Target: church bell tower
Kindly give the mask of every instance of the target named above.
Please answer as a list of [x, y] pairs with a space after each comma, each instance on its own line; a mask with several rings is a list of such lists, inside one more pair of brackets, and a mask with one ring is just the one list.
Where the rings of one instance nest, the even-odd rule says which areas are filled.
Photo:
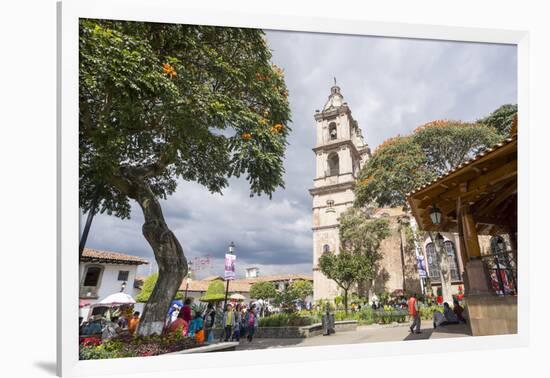
[[317, 110], [314, 115], [316, 131], [316, 143], [313, 149], [316, 161], [316, 173], [313, 186], [309, 191], [313, 198], [313, 260], [314, 300], [325, 299], [331, 299], [340, 294], [340, 290], [334, 281], [330, 280], [321, 273], [318, 266], [318, 259], [324, 252], [339, 253], [339, 215], [353, 204], [355, 198], [353, 190], [354, 184], [361, 168], [370, 156], [370, 149], [363, 139], [362, 133], [341, 93], [340, 89], [335, 80], [326, 103], [321, 111]]

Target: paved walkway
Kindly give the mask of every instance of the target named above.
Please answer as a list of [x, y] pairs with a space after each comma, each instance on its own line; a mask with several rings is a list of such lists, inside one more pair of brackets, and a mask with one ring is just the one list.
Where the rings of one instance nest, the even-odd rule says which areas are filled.
[[467, 326], [462, 324], [456, 325], [450, 325], [433, 329], [430, 322], [429, 327], [421, 328], [421, 334], [411, 334], [407, 324], [388, 326], [373, 325], [365, 326], [359, 326], [356, 331], [338, 332], [329, 336], [318, 336], [300, 339], [280, 339], [258, 338], [249, 343], [246, 339], [242, 340], [236, 350], [244, 350], [265, 349], [285, 347], [300, 347], [309, 346], [332, 345], [393, 341], [437, 339], [457, 337], [465, 337], [470, 336], [469, 331]]

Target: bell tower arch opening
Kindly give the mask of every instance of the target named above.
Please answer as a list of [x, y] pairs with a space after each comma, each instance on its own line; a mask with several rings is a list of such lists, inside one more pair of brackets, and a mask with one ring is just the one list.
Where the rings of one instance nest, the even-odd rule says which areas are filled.
[[339, 157], [337, 153], [335, 152], [331, 152], [328, 156], [327, 160], [328, 162], [328, 176], [338, 176], [340, 171], [339, 164]]

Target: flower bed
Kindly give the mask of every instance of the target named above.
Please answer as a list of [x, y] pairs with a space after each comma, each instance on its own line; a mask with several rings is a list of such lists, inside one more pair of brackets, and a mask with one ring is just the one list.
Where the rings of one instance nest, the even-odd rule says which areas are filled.
[[82, 360], [107, 359], [113, 358], [136, 357], [152, 356], [175, 352], [200, 346], [193, 337], [185, 337], [175, 334], [160, 336], [154, 335], [145, 337], [141, 336], [135, 336], [126, 335], [103, 341], [98, 338], [92, 337], [83, 339], [80, 344], [79, 358]]

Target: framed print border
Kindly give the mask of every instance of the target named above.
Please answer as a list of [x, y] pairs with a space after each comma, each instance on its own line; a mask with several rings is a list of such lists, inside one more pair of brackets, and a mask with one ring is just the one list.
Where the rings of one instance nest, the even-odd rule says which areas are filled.
[[58, 205], [57, 228], [57, 333], [57, 373], [64, 376], [82, 376], [89, 375], [182, 370], [182, 358], [186, 363], [186, 369], [206, 366], [215, 360], [218, 367], [233, 367], [272, 363], [277, 360], [287, 363], [336, 359], [353, 359], [404, 354], [445, 352], [525, 346], [529, 340], [529, 253], [523, 253], [518, 256], [518, 278], [521, 293], [518, 297], [518, 333], [513, 335], [431, 340], [430, 341], [388, 342], [339, 346], [325, 346], [247, 351], [245, 359], [235, 357], [244, 352], [200, 354], [89, 361], [78, 361], [78, 328], [74, 311], [78, 305], [78, 257], [77, 253], [79, 232], [78, 169], [78, 24], [79, 18], [93, 18], [257, 28], [279, 30], [365, 35], [372, 36], [510, 44], [518, 46], [518, 112], [521, 135], [519, 145], [518, 249], [529, 251], [529, 166], [529, 103], [528, 95], [529, 37], [527, 32], [519, 31], [373, 22], [341, 19], [300, 17], [266, 13], [226, 12], [212, 12], [189, 7], [175, 0], [146, 1], [142, 0], [120, 0], [114, 1], [90, 0], [83, 2], [65, 0], [58, 4], [58, 94], [58, 112], [57, 197]]

